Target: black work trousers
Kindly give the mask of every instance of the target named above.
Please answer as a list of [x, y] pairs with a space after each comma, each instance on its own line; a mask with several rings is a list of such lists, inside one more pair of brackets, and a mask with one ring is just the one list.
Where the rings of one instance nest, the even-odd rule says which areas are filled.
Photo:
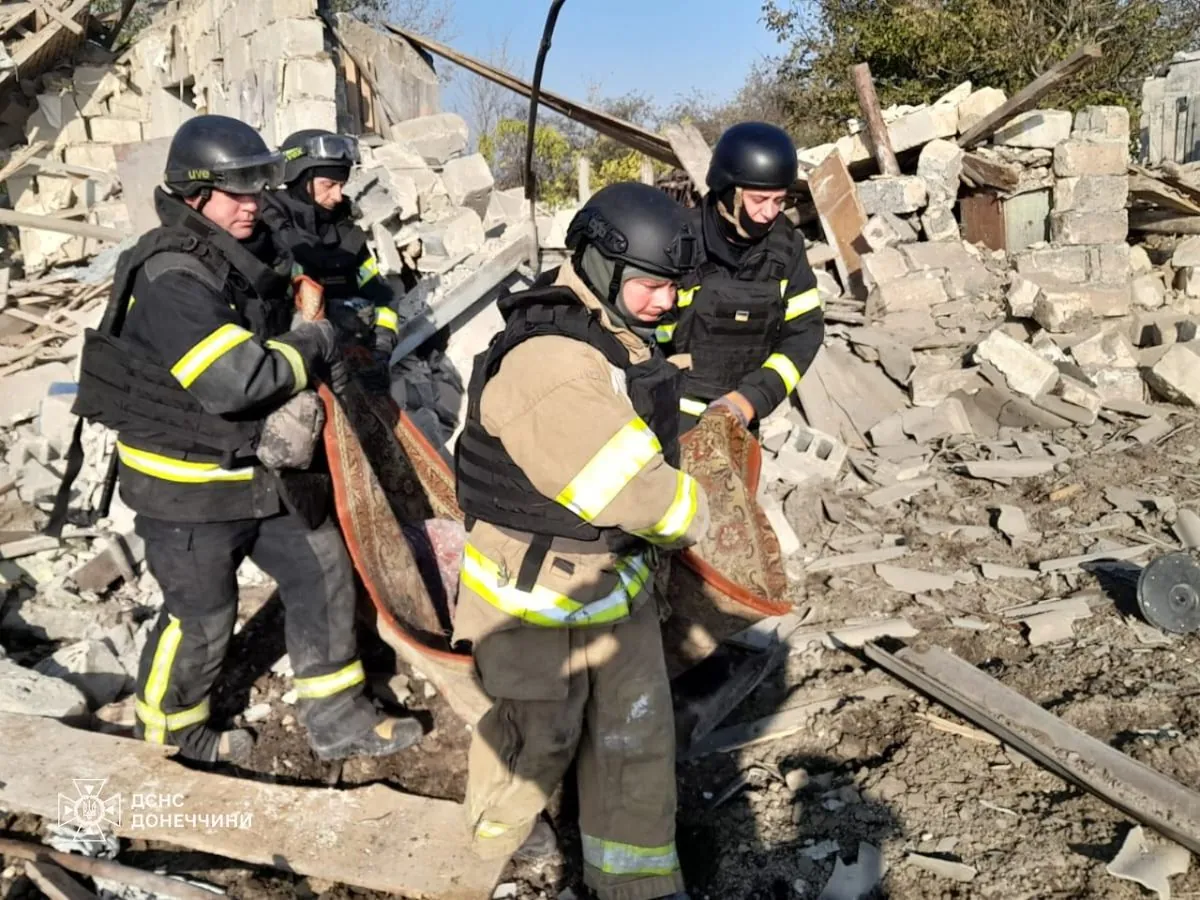
[[285, 639], [295, 677], [299, 714], [313, 744], [333, 745], [371, 729], [379, 717], [364, 693], [365, 674], [356, 653], [354, 573], [341, 535], [331, 518], [314, 530], [295, 515], [285, 513], [264, 519], [192, 524], [137, 517], [137, 532], [145, 541], [147, 566], [165, 594], [163, 608], [140, 661], [137, 688], [138, 735], [149, 741], [179, 746], [184, 755], [198, 759], [212, 759], [218, 734], [206, 726], [210, 691], [219, 674], [236, 622], [238, 595], [236, 570], [247, 556], [277, 581], [285, 612]]

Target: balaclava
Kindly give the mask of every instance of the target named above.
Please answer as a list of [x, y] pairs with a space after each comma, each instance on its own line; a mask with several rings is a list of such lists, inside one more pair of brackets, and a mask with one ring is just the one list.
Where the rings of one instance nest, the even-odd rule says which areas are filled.
[[662, 276], [640, 269], [627, 263], [623, 263], [619, 282], [614, 285], [614, 276], [618, 262], [605, 256], [593, 245], [586, 245], [579, 256], [578, 274], [607, 311], [620, 324], [647, 340], [653, 337], [655, 324], [641, 321], [627, 309], [621, 295], [624, 284], [633, 278], [649, 278], [660, 280]]
[[733, 187], [722, 193], [717, 200], [717, 210], [722, 221], [720, 223], [724, 236], [735, 244], [746, 244], [758, 241], [769, 232], [774, 222], [762, 223], [756, 222], [747, 215], [744, 206], [744, 191], [742, 187]]

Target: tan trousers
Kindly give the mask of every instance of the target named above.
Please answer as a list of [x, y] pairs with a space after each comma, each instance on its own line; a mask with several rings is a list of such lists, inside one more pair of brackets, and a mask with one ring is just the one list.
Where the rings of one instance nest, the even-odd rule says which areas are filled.
[[[674, 843], [676, 802], [674, 720], [657, 613], [652, 600], [621, 624], [583, 629], [516, 628], [491, 634], [476, 646], [476, 660], [485, 687], [496, 702], [477, 726], [470, 750], [466, 804], [476, 852], [485, 857], [510, 856], [526, 838], [572, 761], [576, 760], [585, 881], [603, 900], [653, 900], [684, 889]], [[471, 594], [466, 602], [485, 602]]]

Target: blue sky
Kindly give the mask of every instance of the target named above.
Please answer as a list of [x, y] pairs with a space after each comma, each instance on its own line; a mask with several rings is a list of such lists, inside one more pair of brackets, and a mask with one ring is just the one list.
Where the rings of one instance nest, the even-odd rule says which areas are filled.
[[[698, 88], [716, 100], [728, 99], [740, 86], [748, 69], [761, 57], [775, 53], [777, 44], [761, 22], [759, 0], [567, 0], [561, 11], [543, 77], [543, 86], [578, 100], [585, 100], [590, 85], [597, 84], [605, 95], [616, 96], [638, 89], [664, 103]], [[549, 0], [455, 0], [454, 36], [448, 43], [462, 52], [483, 58], [506, 36], [512, 53], [519, 59], [527, 80], [531, 77]], [[458, 108], [457, 86], [450, 86], [442, 103], [448, 108]], [[453, 65], [439, 60], [439, 69]]]

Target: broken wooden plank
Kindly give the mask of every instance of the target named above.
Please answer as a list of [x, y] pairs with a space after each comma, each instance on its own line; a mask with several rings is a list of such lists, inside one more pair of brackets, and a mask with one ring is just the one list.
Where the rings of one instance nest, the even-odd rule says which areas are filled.
[[866, 298], [866, 289], [862, 275], [861, 255], [869, 250], [862, 235], [867, 219], [852, 178], [839, 153], [834, 149], [809, 175], [808, 182], [825, 238], [836, 253], [836, 262], [842, 284], [852, 297]]
[[1013, 460], [981, 460], [971, 461], [961, 464], [963, 470], [972, 477], [993, 480], [1041, 476], [1053, 472], [1055, 463], [1054, 459], [1015, 459]]
[[1066, 80], [1081, 71], [1103, 55], [1099, 45], [1090, 44], [1082, 47], [1065, 60], [1059, 62], [1022, 89], [1005, 103], [981, 120], [958, 138], [958, 146], [968, 149], [990, 137], [1006, 123], [1034, 105], [1040, 98]]
[[901, 546], [895, 546], [822, 558], [809, 563], [805, 568], [807, 572], [821, 572], [864, 565], [872, 565], [903, 557], [909, 553], [909, 548]]
[[1200, 205], [1172, 188], [1160, 179], [1144, 171], [1137, 171], [1137, 167], [1131, 167], [1134, 173], [1129, 176], [1129, 192], [1131, 199], [1142, 201], [1151, 205], [1183, 215], [1200, 215]]
[[866, 656], [891, 674], [933, 698], [1065, 780], [1087, 790], [1114, 807], [1195, 852], [1200, 852], [1200, 794], [1071, 726], [1018, 693], [944, 649], [936, 647], [921, 651], [909, 647], [892, 654], [875, 645], [866, 645]]
[[992, 188], [1005, 192], [1014, 190], [1020, 185], [1021, 168], [1017, 165], [987, 158], [977, 153], [966, 153], [963, 159], [962, 175], [970, 180], [975, 186]]
[[860, 107], [864, 114], [869, 143], [881, 174], [888, 176], [901, 176], [901, 170], [891, 143], [890, 135], [883, 118], [870, 70], [869, 64], [865, 62], [851, 66], [851, 76], [857, 95]]
[[1049, 572], [1066, 571], [1079, 568], [1084, 563], [1106, 560], [1129, 560], [1142, 555], [1156, 546], [1152, 544], [1145, 544], [1131, 547], [1097, 551], [1076, 556], [1048, 560], [1038, 563], [1038, 570], [1044, 573]]
[[84, 33], [84, 30], [80, 24], [64, 15], [55, 5], [47, 0], [28, 0], [47, 16], [76, 35], [81, 37]]
[[74, 854], [57, 851], [45, 846], [0, 837], [0, 854], [42, 865], [46, 862], [89, 877], [100, 877], [132, 886], [171, 900], [213, 900], [214, 893], [176, 879], [102, 859], [95, 859]]
[[922, 713], [918, 712], [917, 717], [925, 721], [937, 730], [974, 740], [978, 742], [997, 746], [1001, 745], [1001, 741], [987, 732], [970, 726], [962, 725], [932, 713]]
[[680, 124], [669, 124], [663, 127], [663, 133], [701, 197], [708, 194], [707, 176], [712, 153], [699, 129], [690, 122]]
[[97, 896], [71, 877], [60, 867], [49, 861], [27, 861], [24, 866], [26, 874], [51, 900], [98, 900]]
[[[83, 760], [90, 779], [104, 779], [103, 795], [129, 801], [147, 791], [178, 798], [168, 815], [153, 817], [148, 813], [136, 824], [132, 815], [111, 826], [116, 835], [156, 841], [342, 883], [406, 896], [466, 900], [488, 899], [507, 860], [482, 861], [470, 851], [461, 804], [409, 795], [379, 784], [348, 790], [292, 787], [199, 772], [165, 758], [168, 749], [138, 741], [73, 729], [55, 720], [0, 713], [0, 729], [6, 747], [0, 757], [0, 808], [55, 819], [60, 815], [59, 794], [73, 796], [72, 786]], [[179, 814], [193, 821], [172, 827]]]
[[47, 146], [47, 140], [38, 140], [29, 145], [14, 152], [10, 157], [8, 161], [0, 171], [0, 184], [29, 164], [33, 158]]
[[114, 243], [120, 243], [126, 236], [122, 231], [85, 222], [77, 222], [55, 216], [31, 214], [0, 208], [0, 225], [14, 226], [62, 233]]

